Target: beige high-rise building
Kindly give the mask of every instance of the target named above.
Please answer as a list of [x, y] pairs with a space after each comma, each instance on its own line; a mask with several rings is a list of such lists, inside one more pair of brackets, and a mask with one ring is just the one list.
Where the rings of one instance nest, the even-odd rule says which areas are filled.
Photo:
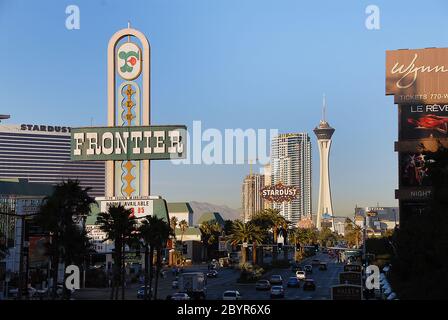
[[243, 182], [242, 189], [242, 220], [245, 222], [250, 221], [256, 213], [264, 209], [264, 200], [261, 196], [260, 191], [265, 185], [265, 176], [261, 174], [251, 174], [246, 176]]

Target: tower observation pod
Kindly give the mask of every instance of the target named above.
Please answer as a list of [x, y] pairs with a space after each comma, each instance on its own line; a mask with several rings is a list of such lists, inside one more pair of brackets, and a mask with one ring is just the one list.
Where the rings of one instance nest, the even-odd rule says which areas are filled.
[[316, 225], [319, 230], [323, 227], [329, 227], [333, 232], [334, 230], [333, 222], [331, 218], [333, 213], [330, 184], [329, 165], [329, 161], [330, 149], [332, 140], [331, 139], [335, 129], [331, 127], [325, 118], [326, 106], [325, 97], [324, 95], [323, 106], [323, 114], [322, 119], [317, 127], [313, 130], [317, 138], [320, 158], [320, 175], [319, 192], [318, 209], [316, 221]]

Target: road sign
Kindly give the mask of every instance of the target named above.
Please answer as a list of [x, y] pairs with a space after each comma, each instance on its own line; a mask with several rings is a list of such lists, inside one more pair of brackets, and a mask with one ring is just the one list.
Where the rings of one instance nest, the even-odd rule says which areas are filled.
[[339, 275], [340, 284], [344, 284], [361, 285], [361, 273], [359, 272], [341, 272]]
[[38, 213], [43, 202], [43, 197], [35, 198], [28, 198], [22, 197], [24, 198], [17, 198], [16, 205], [16, 214], [19, 215], [23, 215], [25, 216], [30, 215], [34, 215]]
[[137, 218], [141, 218], [150, 215], [169, 221], [168, 216], [167, 204], [165, 200], [158, 196], [143, 196], [139, 197], [96, 197], [95, 200], [100, 203], [100, 208], [101, 212], [106, 212], [110, 206], [114, 206], [121, 205], [125, 207], [125, 209], [130, 209], [133, 215]]
[[334, 300], [362, 300], [362, 286], [358, 285], [352, 285], [349, 284], [345, 285], [337, 285], [332, 287], [331, 290], [331, 299]]
[[349, 265], [344, 265], [344, 272], [361, 272], [362, 270], [362, 266], [357, 264], [347, 264]]
[[226, 247], [227, 241], [223, 240], [220, 240], [219, 243], [219, 250], [220, 252], [227, 251], [227, 245]]

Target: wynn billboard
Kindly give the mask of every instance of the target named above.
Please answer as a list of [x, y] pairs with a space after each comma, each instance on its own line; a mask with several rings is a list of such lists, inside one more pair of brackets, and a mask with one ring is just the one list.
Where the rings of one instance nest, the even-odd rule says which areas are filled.
[[386, 51], [386, 95], [394, 95], [394, 102], [397, 104], [420, 104], [443, 103], [448, 101], [448, 48], [425, 48], [427, 49], [400, 50]]

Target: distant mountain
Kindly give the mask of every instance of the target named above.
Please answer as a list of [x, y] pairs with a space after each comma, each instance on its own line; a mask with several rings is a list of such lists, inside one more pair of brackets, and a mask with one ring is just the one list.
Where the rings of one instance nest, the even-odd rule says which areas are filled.
[[223, 219], [228, 220], [233, 220], [240, 219], [240, 212], [227, 206], [223, 205], [217, 205], [205, 202], [190, 201], [189, 203], [194, 212], [193, 219], [195, 224], [203, 213], [208, 212], [219, 212], [223, 218]]

